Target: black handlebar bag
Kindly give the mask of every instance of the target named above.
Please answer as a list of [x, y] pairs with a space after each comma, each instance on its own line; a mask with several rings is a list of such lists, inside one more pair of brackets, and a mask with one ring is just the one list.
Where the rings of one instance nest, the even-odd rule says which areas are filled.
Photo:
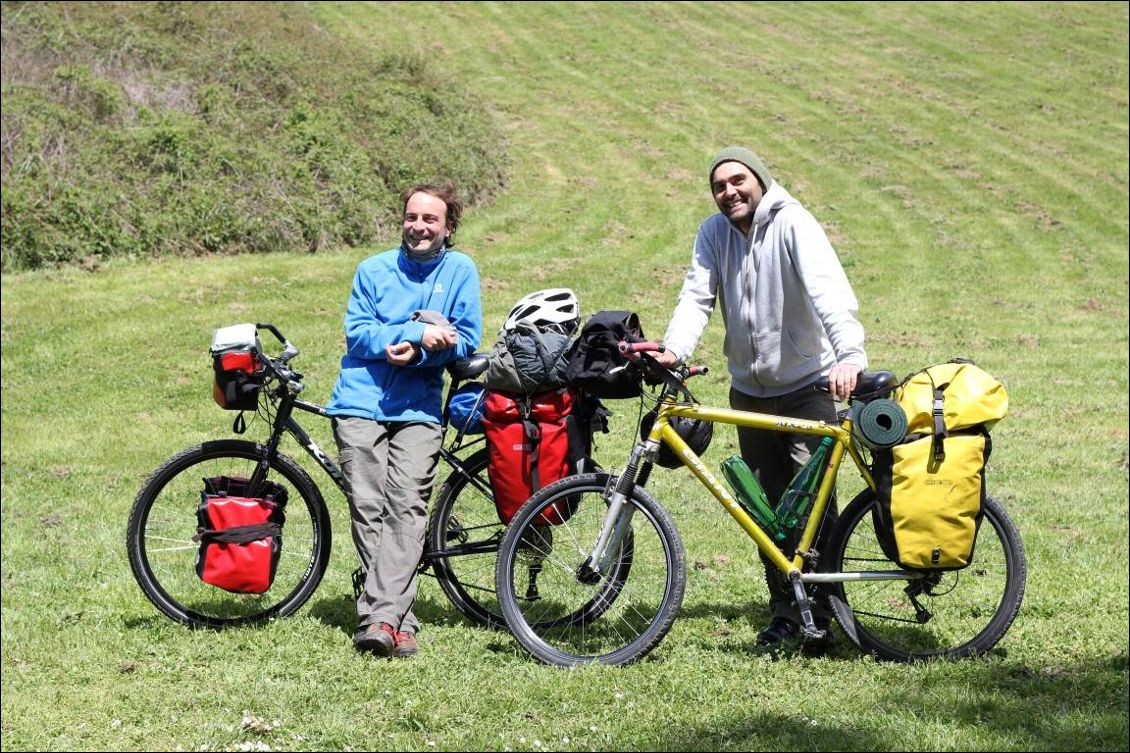
[[637, 366], [620, 354], [618, 347], [621, 341], [640, 342], [645, 340], [637, 313], [627, 311], [609, 310], [594, 313], [585, 324], [569, 352], [566, 375], [570, 384], [597, 398], [606, 399], [622, 399], [638, 397], [642, 394], [642, 375]]

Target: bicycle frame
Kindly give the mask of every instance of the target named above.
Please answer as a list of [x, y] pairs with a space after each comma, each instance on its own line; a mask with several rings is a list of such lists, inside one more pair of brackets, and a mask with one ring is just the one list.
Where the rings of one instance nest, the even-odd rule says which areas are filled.
[[[792, 580], [808, 583], [918, 578], [922, 574], [901, 570], [873, 571], [847, 573], [803, 573], [804, 555], [812, 546], [835, 488], [837, 477], [845, 454], [850, 456], [867, 486], [874, 492], [876, 484], [852, 439], [850, 413], [838, 424], [728, 409], [714, 408], [665, 401], [660, 404], [657, 417], [644, 445], [645, 450], [655, 451], [661, 443], [666, 444], [682, 461], [734, 519], [775, 567]], [[809, 435], [834, 438], [835, 442], [811, 511], [794, 555], [790, 560], [742, 507], [727, 488], [711, 473], [698, 455], [687, 445], [669, 423], [674, 416], [777, 432]]]
[[[252, 483], [257, 483], [269, 469], [270, 460], [277, 452], [283, 433], [291, 435], [294, 439], [332, 480], [342, 493], [346, 494], [346, 481], [340, 469], [293, 417], [293, 410], [298, 409], [328, 419], [332, 418], [322, 406], [288, 394], [280, 396], [270, 436], [266, 445], [267, 451], [254, 472]], [[442, 446], [439, 453], [442, 460], [449, 465], [453, 473], [460, 473], [472, 486], [489, 496], [491, 491], [481, 480], [466, 471], [461, 458], [455, 453], [477, 444], [479, 439], [463, 445], [463, 435], [461, 431], [450, 445]], [[448, 557], [490, 551], [490, 545], [483, 543], [448, 547], [444, 555]], [[424, 570], [436, 558], [437, 554], [426, 547], [421, 556], [420, 569]]]
[[[260, 362], [278, 377], [280, 383], [274, 388], [273, 397], [278, 401], [274, 418], [270, 422], [271, 433], [266, 445], [267, 451], [250, 478], [252, 489], [264, 478], [269, 468], [269, 462], [276, 455], [283, 433], [289, 433], [333, 481], [342, 492], [346, 494], [346, 480], [338, 467], [293, 417], [295, 408], [327, 419], [331, 418], [324, 406], [297, 398], [302, 389], [301, 376], [289, 370], [287, 362], [300, 353], [273, 324], [259, 323], [255, 328], [269, 330], [284, 346], [284, 351], [278, 362], [260, 355]], [[456, 453], [476, 444], [477, 439], [464, 446], [464, 431], [460, 430], [451, 444], [440, 448], [440, 456], [453, 470], [458, 472], [480, 491], [490, 495], [490, 490], [475, 477], [468, 473]], [[449, 385], [448, 404], [459, 380], [454, 374]], [[448, 428], [445, 417], [441, 425], [444, 438]], [[446, 402], [443, 413], [446, 417]]]

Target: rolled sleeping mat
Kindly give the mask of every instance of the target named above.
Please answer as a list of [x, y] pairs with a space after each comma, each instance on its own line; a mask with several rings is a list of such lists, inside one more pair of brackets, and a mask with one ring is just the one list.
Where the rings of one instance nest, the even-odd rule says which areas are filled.
[[860, 412], [854, 427], [855, 438], [870, 449], [887, 449], [899, 443], [905, 438], [908, 426], [907, 416], [897, 402], [889, 399], [877, 399], [866, 404]]

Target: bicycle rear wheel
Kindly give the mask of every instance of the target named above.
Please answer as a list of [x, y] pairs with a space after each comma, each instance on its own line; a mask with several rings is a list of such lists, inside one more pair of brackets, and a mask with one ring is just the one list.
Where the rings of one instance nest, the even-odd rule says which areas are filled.
[[[959, 658], [986, 652], [1000, 640], [1014, 621], [1023, 597], [1026, 580], [1026, 561], [1018, 531], [999, 503], [990, 497], [985, 500], [984, 515], [977, 536], [972, 564], [962, 570], [928, 572], [921, 579], [847, 582], [836, 584], [830, 597], [833, 609], [846, 634], [859, 647], [883, 660], [906, 661], [934, 658]], [[857, 496], [843, 512], [831, 542], [828, 561], [842, 572], [894, 569], [877, 544], [873, 512], [877, 503], [873, 492], [867, 491]]]
[[430, 558], [438, 583], [455, 608], [473, 622], [495, 628], [502, 628], [506, 626], [497, 598], [494, 580], [495, 559], [506, 526], [498, 518], [487, 472], [490, 451], [484, 448], [471, 455], [458, 466], [454, 466], [438, 495], [429, 519], [428, 546], [425, 557]]
[[[606, 474], [585, 474], [560, 480], [538, 492], [522, 506], [504, 535], [496, 566], [496, 584], [501, 608], [512, 634], [537, 660], [564, 667], [593, 662], [616, 665], [638, 660], [652, 650], [668, 632], [682, 602], [686, 576], [685, 551], [670, 515], [645, 491], [637, 486], [627, 503], [633, 507], [632, 525], [608, 567], [599, 577], [585, 577], [582, 568], [596, 542], [607, 510], [604, 494], [611, 478]], [[575, 510], [563, 523], [544, 525], [549, 508]]]
[[151, 474], [132, 505], [127, 534], [127, 548], [132, 572], [143, 592], [159, 610], [174, 620], [195, 627], [222, 628], [292, 614], [312, 596], [328, 565], [331, 537], [329, 517], [325, 502], [308, 474], [289, 458], [279, 453], [271, 464], [266, 478], [288, 488], [289, 495], [282, 532], [282, 545], [275, 577], [269, 590], [261, 594], [232, 593], [203, 582], [196, 574], [195, 564], [200, 545], [192, 538], [197, 532], [197, 511], [200, 505], [204, 479], [222, 476], [249, 478], [267, 451], [263, 446], [243, 440], [221, 440], [190, 447], [167, 460]]

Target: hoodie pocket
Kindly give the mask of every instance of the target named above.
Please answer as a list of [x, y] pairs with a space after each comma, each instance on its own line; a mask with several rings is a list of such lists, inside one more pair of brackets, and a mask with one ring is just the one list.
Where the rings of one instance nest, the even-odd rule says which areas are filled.
[[794, 334], [792, 330], [786, 329], [782, 341], [782, 362], [787, 363], [791, 361], [811, 359], [822, 351], [820, 338], [806, 331]]

